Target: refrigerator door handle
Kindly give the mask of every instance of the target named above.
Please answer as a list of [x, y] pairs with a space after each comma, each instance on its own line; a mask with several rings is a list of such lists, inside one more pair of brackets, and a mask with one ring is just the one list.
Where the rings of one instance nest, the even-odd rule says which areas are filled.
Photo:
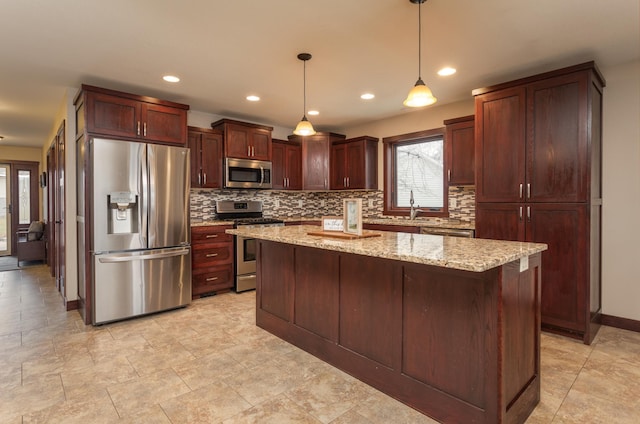
[[166, 258], [188, 255], [190, 249], [186, 248], [178, 251], [166, 251], [158, 253], [153, 253], [137, 255], [125, 254], [119, 254], [109, 255], [103, 258], [99, 257], [98, 259], [100, 263], [108, 263], [129, 262], [137, 260], [148, 260]]
[[148, 246], [148, 220], [149, 218], [148, 213], [149, 201], [148, 197], [149, 191], [149, 181], [147, 157], [147, 146], [143, 146], [139, 159], [140, 163], [140, 200], [141, 206], [139, 215], [141, 226], [140, 237], [143, 246]]

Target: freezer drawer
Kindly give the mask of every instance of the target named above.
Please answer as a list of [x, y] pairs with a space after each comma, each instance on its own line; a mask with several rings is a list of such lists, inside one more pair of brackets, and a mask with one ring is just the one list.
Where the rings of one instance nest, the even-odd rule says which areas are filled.
[[157, 249], [132, 252], [93, 255], [94, 268], [92, 297], [93, 303], [93, 324], [101, 324], [140, 315], [171, 309], [187, 305], [191, 300], [191, 257], [190, 246], [172, 249]]

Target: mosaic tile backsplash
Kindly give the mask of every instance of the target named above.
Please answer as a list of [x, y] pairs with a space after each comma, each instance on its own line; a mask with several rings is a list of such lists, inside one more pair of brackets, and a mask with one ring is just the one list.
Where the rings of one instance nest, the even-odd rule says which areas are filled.
[[[263, 212], [265, 217], [308, 217], [319, 218], [323, 216], [342, 215], [343, 199], [352, 198], [363, 198], [363, 218], [377, 218], [382, 216], [383, 206], [383, 194], [382, 190], [372, 191], [337, 191], [315, 192], [268, 190], [225, 190], [191, 189], [191, 222], [200, 222], [215, 219], [215, 200], [263, 200]], [[475, 220], [475, 186], [451, 186], [449, 190], [449, 219], [457, 219], [470, 222]]]

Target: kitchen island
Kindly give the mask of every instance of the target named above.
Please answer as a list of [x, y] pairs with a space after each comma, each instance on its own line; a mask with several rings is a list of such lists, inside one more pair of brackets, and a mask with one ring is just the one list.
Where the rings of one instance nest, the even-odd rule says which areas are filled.
[[540, 259], [547, 245], [377, 231], [379, 236], [363, 239], [347, 240], [307, 235], [318, 229], [312, 225], [262, 228], [238, 228], [226, 232], [257, 239], [257, 290], [256, 319], [257, 325], [441, 422], [488, 423], [523, 423], [540, 399]]

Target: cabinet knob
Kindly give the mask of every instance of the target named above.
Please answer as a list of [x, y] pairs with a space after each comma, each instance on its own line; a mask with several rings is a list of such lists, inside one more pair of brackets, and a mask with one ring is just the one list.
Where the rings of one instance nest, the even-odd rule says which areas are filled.
[[146, 137], [147, 135], [147, 123], [145, 123], [147, 122], [143, 123], [143, 136]]
[[523, 195], [523, 186], [522, 182], [519, 186], [519, 198], [522, 199]]
[[215, 257], [219, 255], [216, 253], [212, 253], [214, 254], [206, 254], [206, 257]]
[[527, 198], [530, 199], [531, 197], [531, 185], [529, 182], [527, 185]]
[[519, 220], [522, 221], [523, 217], [523, 208], [521, 205], [519, 208]]
[[203, 173], [203, 185], [206, 185], [207, 181], [207, 178], [206, 173]]
[[137, 121], [137, 133], [136, 131], [137, 136], [140, 136], [140, 121]]
[[216, 238], [219, 236], [216, 234], [208, 234], [210, 235], [206, 235], [205, 238], [209, 239], [210, 238]]
[[448, 169], [447, 175], [447, 179], [450, 183], [451, 179], [451, 171], [452, 170]]
[[218, 277], [209, 277], [211, 278], [206, 278], [206, 280], [207, 282], [212, 281], [214, 281], [218, 279]]

